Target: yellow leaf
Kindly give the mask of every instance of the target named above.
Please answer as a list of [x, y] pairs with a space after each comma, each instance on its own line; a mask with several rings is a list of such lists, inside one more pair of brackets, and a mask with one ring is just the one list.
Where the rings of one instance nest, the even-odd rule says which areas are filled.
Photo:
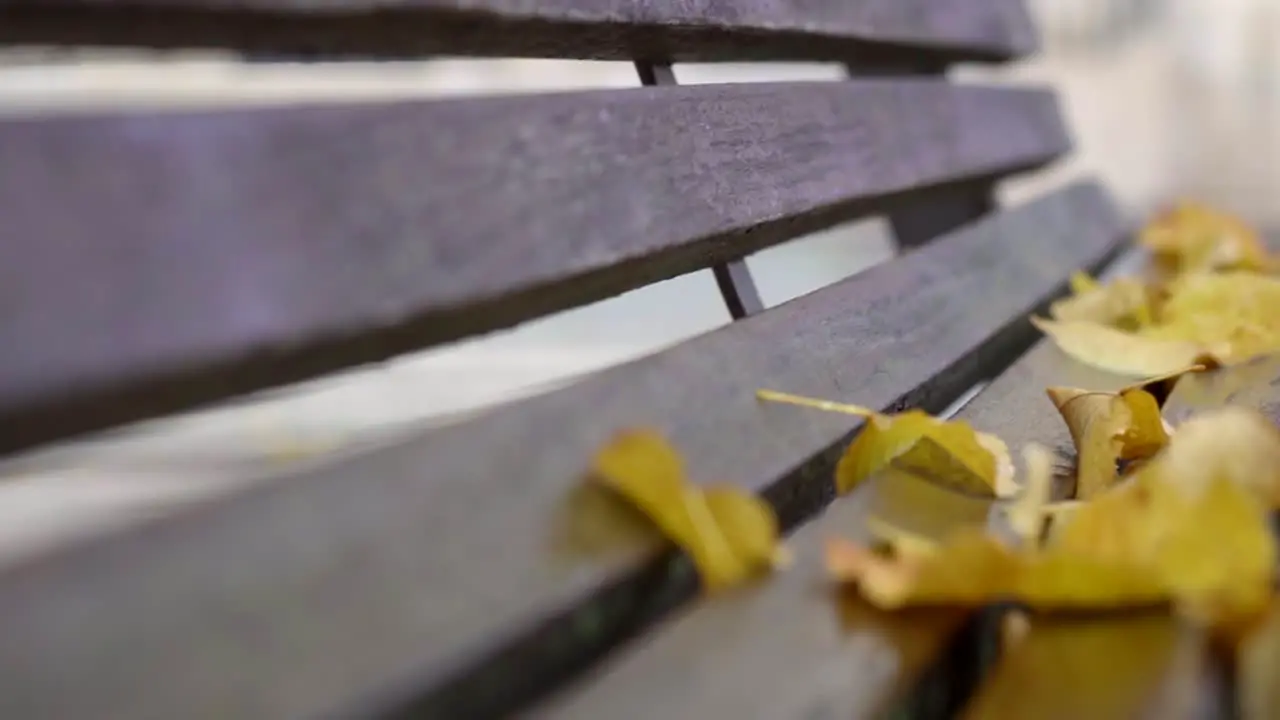
[[936, 552], [938, 545], [937, 540], [890, 523], [875, 516], [867, 517], [866, 524], [867, 531], [879, 542], [890, 548], [897, 554], [926, 555]]
[[1014, 492], [1013, 467], [1006, 445], [998, 437], [977, 431], [962, 421], [945, 422], [919, 410], [911, 410], [895, 415], [884, 415], [863, 407], [813, 399], [774, 391], [762, 390], [757, 393], [760, 399], [797, 405], [867, 418], [865, 425], [838, 463], [836, 474], [837, 493], [846, 494], [891, 462], [945, 485], [971, 494], [1005, 496]]
[[1073, 294], [1077, 295], [1081, 295], [1100, 287], [1099, 283], [1087, 273], [1080, 270], [1073, 272], [1069, 279], [1070, 288]]
[[767, 503], [732, 486], [710, 486], [704, 492], [708, 507], [728, 545], [751, 568], [771, 567], [780, 568], [790, 563], [791, 557], [785, 547], [779, 544], [776, 515]]
[[1272, 583], [1276, 560], [1276, 548], [1266, 512], [1245, 489], [1221, 476], [1210, 482], [1204, 492], [1194, 500], [1194, 510], [1186, 522], [1174, 522], [1163, 540], [1154, 562], [1184, 614], [1207, 624], [1236, 623], [1243, 618], [1255, 618], [1266, 610], [1272, 595]]
[[1095, 561], [1087, 556], [1075, 557], [1031, 551], [1017, 552], [974, 528], [958, 532], [933, 553], [897, 555], [879, 553], [853, 543], [837, 540], [828, 542], [826, 553], [827, 572], [839, 582], [856, 583], [862, 595], [874, 605], [888, 610], [912, 606], [952, 606], [973, 607], [1006, 600], [1018, 601], [1040, 610], [1061, 610], [1098, 609], [1153, 605], [1169, 599], [1155, 574], [1142, 568]]
[[1280, 306], [1280, 279], [1247, 272], [1231, 272], [1219, 274], [1199, 274], [1180, 277], [1169, 285], [1169, 297], [1160, 310], [1159, 323], [1144, 330], [1142, 335], [1151, 339], [1192, 342], [1226, 363], [1240, 363], [1263, 355], [1280, 351], [1280, 316], [1274, 309]]
[[1023, 451], [1024, 460], [1027, 470], [1027, 478], [1023, 485], [1022, 493], [1007, 507], [1006, 513], [1011, 529], [1025, 546], [1032, 547], [1038, 545], [1043, 534], [1047, 517], [1045, 510], [1050, 504], [1052, 498], [1053, 456], [1047, 449], [1040, 445], [1032, 444], [1025, 447]]
[[1255, 411], [1238, 407], [1226, 407], [1198, 415], [1181, 424], [1174, 435], [1176, 440], [1143, 470], [1194, 493], [1202, 492], [1205, 484], [1219, 478], [1226, 479], [1245, 489], [1267, 508], [1280, 509], [1280, 431], [1272, 421]]
[[1117, 460], [1134, 460], [1150, 458], [1168, 443], [1169, 437], [1155, 397], [1140, 388], [1130, 388], [1117, 393], [1092, 392], [1069, 388], [1048, 388], [1047, 393], [1068, 426], [1078, 457], [1078, 470], [1076, 496], [1082, 499], [1090, 499], [1113, 485], [1118, 480]]
[[1061, 350], [1078, 361], [1112, 373], [1136, 377], [1160, 375], [1175, 372], [1200, 362], [1213, 363], [1197, 343], [1176, 339], [1170, 339], [1125, 332], [1096, 323], [1080, 321], [1062, 322], [1033, 318], [1032, 323], [1053, 340]]
[[1080, 286], [1073, 296], [1054, 302], [1050, 308], [1050, 316], [1056, 320], [1067, 322], [1074, 321], [1091, 322], [1126, 329], [1136, 329], [1150, 324], [1152, 320], [1151, 308], [1146, 287], [1138, 280], [1122, 278], [1105, 285]]
[[688, 483], [680, 456], [659, 433], [649, 430], [634, 430], [620, 433], [597, 453], [592, 469], [592, 477], [634, 505], [670, 540], [687, 552], [697, 568], [707, 589], [714, 590], [742, 583], [754, 575], [785, 560], [785, 554], [779, 549], [779, 527], [773, 510], [760, 499], [735, 487], [717, 486], [704, 489]]
[[1140, 242], [1154, 253], [1157, 259], [1167, 263], [1177, 271], [1183, 273], [1224, 269], [1267, 270], [1273, 265], [1258, 234], [1244, 222], [1233, 216], [1197, 203], [1184, 202], [1157, 217], [1144, 228], [1140, 236]]
[[929, 553], [881, 553], [844, 541], [832, 541], [827, 548], [827, 570], [837, 581], [854, 583], [869, 601], [882, 608], [928, 605], [975, 606], [1003, 600], [1017, 601], [1042, 611], [1102, 610], [1172, 603], [1193, 619], [1209, 625], [1234, 625], [1267, 609], [1276, 554], [1264, 508], [1240, 485], [1221, 478], [1205, 483], [1197, 494], [1163, 478], [1151, 465], [1139, 475], [1078, 508], [1061, 523], [1044, 546], [1014, 549], [974, 528], [961, 529]]

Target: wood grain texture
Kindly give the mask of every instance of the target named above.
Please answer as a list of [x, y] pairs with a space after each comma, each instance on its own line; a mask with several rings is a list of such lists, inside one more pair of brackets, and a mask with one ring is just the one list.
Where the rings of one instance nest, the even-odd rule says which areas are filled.
[[652, 425], [669, 435], [686, 455], [693, 479], [734, 482], [765, 495], [789, 527], [830, 499], [832, 462], [857, 425], [857, 419], [756, 402], [753, 391], [762, 386], [893, 409], [914, 405], [939, 411], [985, 373], [1012, 360], [1034, 337], [1024, 315], [1059, 290], [1069, 271], [1110, 259], [1122, 230], [1113, 208], [1097, 186], [1081, 185], [981, 223], [883, 266], [647, 358], [599, 374], [567, 388], [408, 442], [281, 480], [98, 543], [71, 549], [0, 576], [0, 714], [10, 717], [105, 716], [139, 718], [295, 717], [339, 710], [425, 716], [489, 717], [540, 695], [694, 592], [696, 584], [685, 560], [633, 542], [604, 557], [582, 558], [557, 550], [567, 502], [595, 448], [621, 428]]
[[1040, 91], [960, 87], [926, 80], [653, 88], [544, 96], [113, 117], [12, 120], [0, 123], [0, 210], [7, 240], [0, 247], [0, 422], [0, 451], [175, 410], [510, 325], [734, 258], [819, 228], [889, 207], [920, 188], [944, 188], [1045, 163], [1070, 147], [1053, 97]]
[[680, 0], [303, 0], [5, 0], [0, 3], [0, 40], [44, 44], [139, 45], [157, 47], [213, 46], [258, 51], [353, 53], [402, 56], [426, 54], [551, 57], [670, 61], [793, 59], [842, 61], [867, 66], [915, 61], [1002, 60], [1032, 52], [1038, 41], [1022, 0]]

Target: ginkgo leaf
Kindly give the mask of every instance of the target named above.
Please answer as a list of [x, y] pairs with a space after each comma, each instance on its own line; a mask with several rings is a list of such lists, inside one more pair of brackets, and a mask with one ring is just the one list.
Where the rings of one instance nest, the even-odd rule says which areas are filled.
[[1077, 452], [1078, 466], [1076, 497], [1088, 500], [1109, 488], [1118, 480], [1117, 460], [1136, 460], [1150, 458], [1168, 443], [1169, 437], [1159, 406], [1154, 397], [1141, 388], [1134, 387], [1116, 393], [1094, 392], [1071, 388], [1048, 388], [1047, 393], [1067, 425]]
[[1027, 546], [1037, 546], [1044, 532], [1047, 518], [1045, 510], [1050, 504], [1052, 498], [1053, 456], [1049, 450], [1037, 444], [1031, 444], [1023, 448], [1024, 465], [1027, 471], [1021, 494], [1010, 503], [1005, 510], [1010, 527], [1022, 543]]
[[1155, 605], [1170, 599], [1155, 572], [1138, 567], [1096, 561], [1086, 556], [1074, 558], [1065, 555], [1015, 550], [974, 528], [956, 533], [933, 553], [897, 555], [884, 553], [844, 541], [829, 541], [826, 550], [827, 572], [839, 582], [856, 584], [861, 594], [871, 603], [886, 610], [914, 606], [950, 606], [975, 607], [1001, 601], [1017, 601], [1039, 610], [1071, 610]]
[[1006, 446], [998, 437], [977, 431], [962, 421], [944, 421], [919, 410], [911, 410], [895, 415], [885, 415], [863, 407], [820, 400], [762, 389], [757, 394], [760, 399], [797, 405], [867, 418], [864, 427], [839, 461], [836, 471], [836, 492], [846, 494], [891, 462], [925, 476], [931, 480], [971, 494], [1006, 496], [1013, 492], [1013, 466]]
[[1132, 390], [1143, 390], [1155, 400], [1158, 408], [1162, 408], [1183, 379], [1192, 376], [1214, 369], [1203, 363], [1199, 363], [1160, 375], [1146, 378], [1119, 391], [1124, 392]]
[[[1203, 492], [1193, 499], [1193, 508], [1185, 522], [1174, 522], [1159, 547], [1154, 564], [1184, 614], [1207, 624], [1238, 623], [1241, 618], [1255, 618], [1265, 610], [1270, 602], [1277, 555], [1267, 513], [1243, 487], [1224, 478], [1209, 481]], [[1163, 480], [1157, 471], [1152, 477]]]
[[1156, 473], [1164, 480], [1194, 492], [1201, 492], [1203, 484], [1214, 478], [1225, 478], [1248, 490], [1258, 501], [1268, 508], [1280, 509], [1280, 431], [1271, 420], [1253, 410], [1237, 407], [1226, 407], [1196, 415], [1180, 425], [1176, 433], [1177, 442], [1173, 442], [1145, 468], [1144, 472]]
[[1184, 202], [1157, 217], [1142, 230], [1139, 241], [1160, 259], [1182, 273], [1223, 269], [1269, 270], [1272, 264], [1258, 233], [1238, 218], [1198, 203]]
[[790, 563], [791, 555], [778, 541], [778, 525], [776, 515], [768, 504], [734, 486], [710, 486], [703, 491], [706, 503], [728, 545], [745, 564], [753, 568], [769, 567], [780, 568]]
[[1061, 322], [1032, 318], [1032, 323], [1053, 340], [1062, 351], [1078, 361], [1109, 372], [1134, 377], [1144, 377], [1168, 374], [1198, 363], [1213, 365], [1217, 362], [1195, 342], [1178, 339], [1168, 339], [1121, 331], [1101, 324], [1081, 321]]
[[1176, 486], [1145, 475], [1077, 509], [1043, 548], [1014, 549], [977, 529], [962, 529], [930, 553], [881, 553], [846, 541], [831, 541], [827, 548], [827, 570], [838, 582], [855, 583], [864, 598], [885, 609], [922, 605], [976, 606], [999, 601], [1016, 601], [1042, 611], [1125, 608], [1172, 602], [1200, 622], [1218, 624], [1260, 612], [1267, 607], [1275, 550], [1264, 512], [1246, 491], [1226, 480], [1211, 482], [1200, 496], [1193, 499]]
[[741, 583], [763, 570], [773, 567], [786, 559], [779, 545], [779, 526], [772, 508], [762, 500], [736, 487], [715, 486], [704, 489], [688, 483], [679, 453], [658, 433], [651, 430], [634, 430], [620, 433], [597, 453], [590, 476], [629, 502], [648, 518], [661, 533], [688, 553], [708, 590], [715, 590]]
[[1070, 297], [1054, 302], [1050, 308], [1050, 315], [1054, 320], [1092, 322], [1128, 330], [1133, 330], [1152, 324], [1152, 313], [1148, 291], [1144, 284], [1135, 279], [1121, 278], [1105, 285], [1073, 283], [1073, 287], [1081, 288]]
[[879, 542], [897, 554], [926, 555], [936, 552], [939, 544], [938, 540], [903, 528], [875, 516], [871, 516], [866, 519], [866, 527], [869, 534]]
[[1280, 316], [1274, 310], [1280, 306], [1280, 279], [1247, 272], [1232, 272], [1219, 274], [1197, 274], [1180, 277], [1169, 285], [1168, 298], [1161, 308], [1159, 323], [1143, 330], [1143, 335], [1153, 339], [1192, 342], [1226, 363], [1240, 363], [1263, 355], [1280, 352]]
[[1100, 284], [1089, 274], [1081, 270], [1077, 270], [1070, 275], [1069, 282], [1070, 288], [1073, 294], [1080, 295], [1099, 288]]

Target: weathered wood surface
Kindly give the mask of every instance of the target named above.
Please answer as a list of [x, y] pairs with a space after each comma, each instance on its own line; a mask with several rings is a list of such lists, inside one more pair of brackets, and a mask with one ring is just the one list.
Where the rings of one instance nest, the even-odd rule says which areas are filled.
[[6, 0], [0, 3], [0, 41], [28, 43], [170, 47], [208, 46], [270, 51], [351, 52], [400, 56], [418, 54], [515, 56], [683, 61], [788, 59], [837, 60], [867, 65], [929, 59], [942, 63], [958, 60], [1002, 60], [1034, 51], [1038, 41], [1022, 0], [681, 0], [398, 0], [391, 2], [361, 0]]
[[659, 88], [528, 97], [113, 117], [12, 120], [0, 123], [0, 210], [7, 240], [0, 245], [0, 420], [0, 451], [192, 406], [512, 324], [726, 260], [850, 218], [892, 206], [912, 189], [945, 186], [1044, 164], [1070, 147], [1053, 97], [1040, 91], [960, 87], [926, 80]]
[[687, 562], [634, 543], [604, 557], [582, 559], [554, 549], [566, 503], [594, 449], [620, 428], [649, 425], [667, 432], [687, 455], [692, 478], [735, 482], [766, 495], [789, 526], [815, 511], [829, 498], [831, 462], [857, 425], [856, 419], [757, 403], [752, 392], [761, 386], [891, 408], [913, 405], [939, 410], [987, 372], [1011, 360], [1033, 337], [1024, 315], [1056, 291], [1070, 270], [1109, 259], [1123, 229], [1100, 189], [1084, 184], [970, 228], [888, 264], [643, 360], [601, 373], [577, 385], [403, 444], [306, 472], [100, 542], [72, 548], [0, 576], [0, 711], [12, 717], [290, 717], [339, 710], [485, 715], [535, 697], [695, 591]]

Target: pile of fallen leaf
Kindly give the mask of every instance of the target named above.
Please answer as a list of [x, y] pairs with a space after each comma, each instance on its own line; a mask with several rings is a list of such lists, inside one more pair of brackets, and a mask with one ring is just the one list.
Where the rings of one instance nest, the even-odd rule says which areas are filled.
[[[963, 422], [946, 422], [917, 410], [889, 416], [865, 408], [761, 390], [759, 399], [861, 416], [866, 424], [838, 463], [835, 484], [842, 495], [890, 466], [961, 492], [991, 496], [999, 509], [995, 523], [963, 525], [941, 539], [920, 538], [877, 522], [879, 542], [829, 541], [825, 565], [836, 583], [854, 586], [870, 602], [886, 610], [916, 605], [972, 606], [1011, 601], [1038, 611], [1094, 611], [1166, 605], [1203, 626], [1234, 632], [1250, 626], [1270, 607], [1278, 552], [1268, 519], [1280, 505], [1280, 429], [1258, 412], [1232, 406], [1198, 414], [1175, 428], [1162, 415], [1162, 406], [1181, 378], [1280, 352], [1280, 282], [1269, 274], [1279, 267], [1253, 231], [1232, 217], [1195, 205], [1183, 205], [1153, 221], [1139, 239], [1152, 255], [1145, 276], [1101, 284], [1081, 273], [1072, 278], [1073, 295], [1051, 306], [1052, 319], [1034, 321], [1067, 354], [1083, 363], [1142, 379], [1116, 393], [1053, 387], [1047, 393], [1069, 430], [1074, 444], [1074, 499], [1053, 503], [1054, 455], [1036, 444], [1023, 448], [1024, 471], [1018, 479], [1006, 443]], [[687, 481], [679, 454], [655, 431], [624, 432], [599, 452], [591, 475], [640, 510], [659, 531], [691, 556], [708, 590], [734, 585], [783, 563], [777, 520], [767, 503], [733, 486], [700, 486]]]

